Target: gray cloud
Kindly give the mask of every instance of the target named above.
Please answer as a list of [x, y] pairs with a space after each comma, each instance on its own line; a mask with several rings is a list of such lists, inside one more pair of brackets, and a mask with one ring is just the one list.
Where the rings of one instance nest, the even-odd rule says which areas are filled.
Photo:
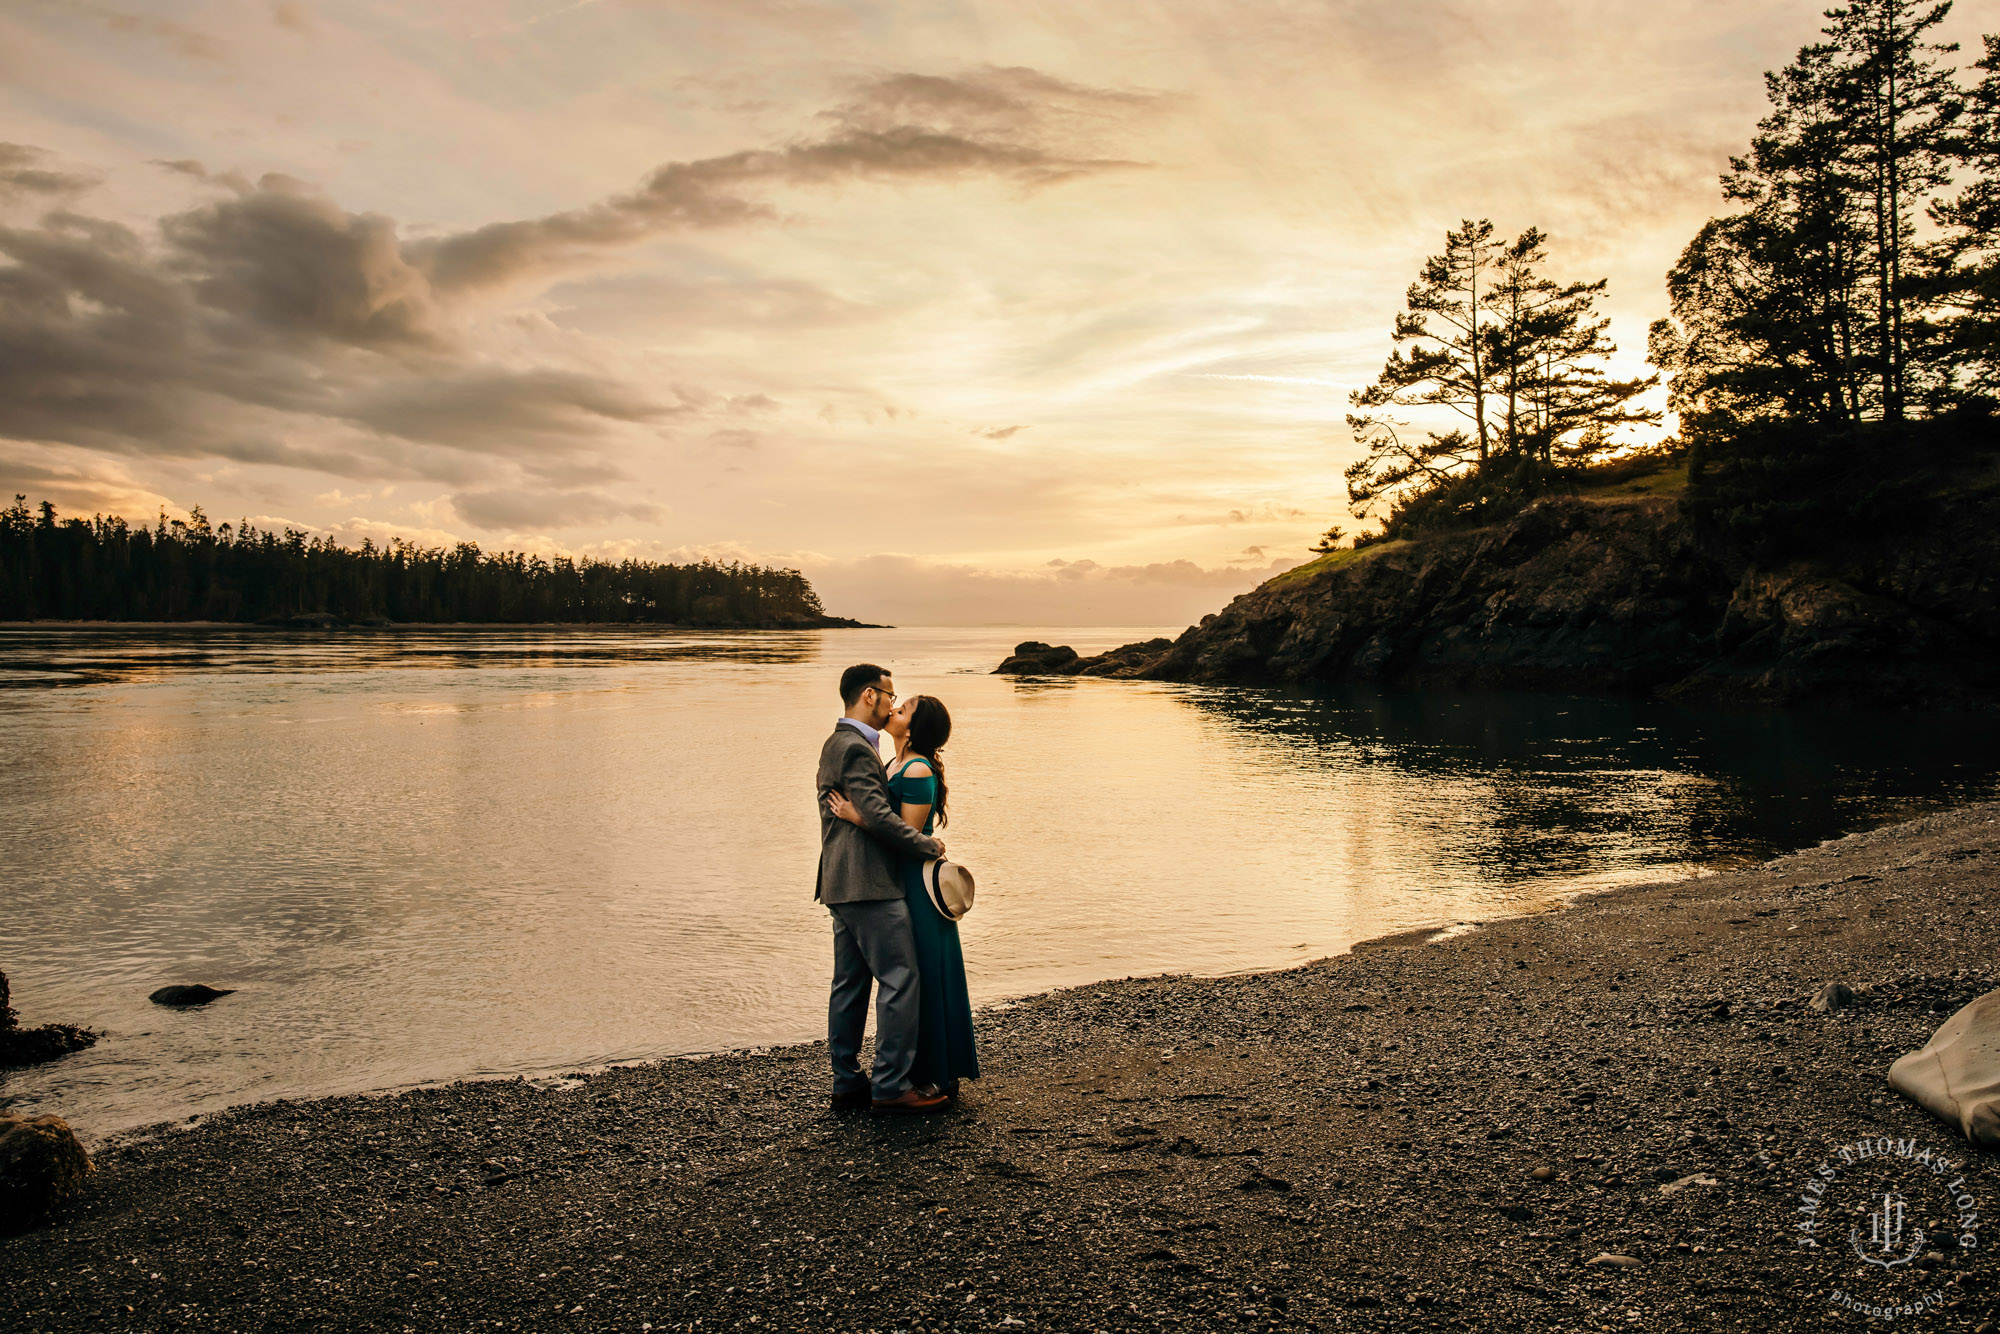
[[1299, 561], [1279, 558], [1262, 567], [1208, 568], [1187, 560], [1110, 567], [1090, 560], [1051, 561], [1043, 571], [1002, 570], [889, 554], [842, 560], [805, 552], [765, 558], [802, 568], [828, 604], [857, 617], [918, 624], [1183, 625]]
[[650, 502], [623, 500], [597, 490], [556, 491], [489, 489], [457, 493], [451, 498], [454, 509], [463, 521], [486, 530], [516, 530], [539, 527], [557, 528], [600, 523], [627, 516], [651, 523], [665, 516], [661, 507]]
[[550, 318], [561, 325], [602, 334], [643, 334], [665, 323], [681, 328], [794, 330], [856, 324], [877, 318], [881, 313], [807, 281], [732, 271], [683, 277], [621, 274], [563, 281], [549, 291]]
[[352, 419], [389, 434], [497, 454], [565, 450], [588, 441], [594, 429], [609, 423], [645, 423], [684, 410], [676, 405], [662, 405], [625, 386], [597, 377], [553, 369], [514, 371], [475, 367], [447, 376], [406, 380], [385, 390], [359, 395], [351, 410]]
[[306, 34], [312, 32], [314, 26], [306, 7], [295, 0], [272, 0], [271, 15], [274, 23], [297, 33]]
[[880, 130], [913, 123], [928, 124], [944, 132], [968, 138], [994, 138], [1045, 144], [1059, 137], [1096, 141], [1137, 115], [1161, 110], [1171, 100], [1159, 94], [1098, 88], [1072, 83], [1026, 67], [994, 67], [953, 76], [906, 73], [884, 76], [862, 85], [849, 103], [822, 114], [822, 118], [855, 130]]
[[0, 141], [0, 202], [32, 196], [65, 196], [77, 194], [97, 184], [98, 178], [92, 175], [54, 170], [38, 165], [49, 156], [45, 151], [30, 146]]
[[242, 193], [254, 188], [248, 178], [236, 171], [213, 172], [200, 161], [193, 159], [153, 159], [150, 164], [179, 175], [183, 175], [206, 184], [218, 185]]
[[444, 293], [486, 287], [576, 263], [603, 248], [629, 245], [663, 232], [737, 226], [777, 218], [775, 206], [754, 196], [758, 188], [774, 185], [825, 185], [847, 180], [916, 180], [988, 175], [1036, 188], [1090, 174], [1145, 165], [1122, 159], [1080, 155], [1054, 146], [1076, 122], [1079, 107], [1137, 109], [1150, 99], [1088, 89], [1019, 69], [959, 78], [895, 74], [864, 87], [853, 101], [822, 114], [828, 130], [786, 146], [660, 165], [635, 190], [579, 208], [532, 219], [497, 223], [409, 245], [410, 254]]
[[[412, 303], [408, 275], [381, 245], [381, 227], [285, 189], [258, 191], [164, 221], [158, 246], [116, 223], [56, 211], [34, 227], [0, 227], [0, 363], [0, 437], [73, 444], [112, 453], [219, 458], [311, 468], [345, 476], [426, 476], [455, 481], [468, 473], [467, 455], [516, 456], [527, 471], [546, 469], [609, 429], [685, 410], [680, 401], [659, 404], [614, 381], [570, 370], [497, 368], [423, 337], [430, 308]], [[325, 443], [327, 425], [360, 428], [356, 443], [342, 448]], [[571, 477], [588, 462], [571, 458], [561, 465]]]
[[240, 316], [266, 334], [321, 337], [359, 345], [438, 342], [441, 317], [427, 279], [403, 259], [393, 220], [377, 215], [351, 215], [297, 179], [273, 174], [234, 196], [163, 220], [161, 230], [172, 254], [171, 267], [189, 277], [194, 292], [205, 305]]
[[136, 14], [86, 0], [62, 0], [61, 9], [86, 17], [113, 33], [157, 41], [184, 58], [203, 61], [220, 61], [227, 55], [227, 47], [217, 39], [183, 23], [154, 15]]
[[[1236, 587], [1242, 583], [1245, 571], [1235, 568], [1207, 568], [1185, 559], [1136, 565], [1105, 566], [1088, 558], [1072, 561], [1057, 559], [1046, 563], [1053, 577], [1062, 581], [1102, 580], [1165, 585], [1187, 588]], [[1271, 563], [1266, 573], [1276, 573], [1299, 562], [1279, 560]]]
[[976, 429], [971, 433], [993, 440], [1002, 440], [1010, 438], [1021, 431], [1029, 429], [1026, 425], [1017, 424], [1000, 427], [995, 427]]
[[1266, 502], [1260, 506], [1235, 508], [1216, 514], [1196, 515], [1176, 514], [1173, 523], [1194, 526], [1223, 526], [1255, 523], [1264, 524], [1287, 523], [1306, 517], [1308, 511], [1297, 507]]
[[[1069, 147], [1079, 120], [1140, 104], [1016, 69], [966, 77], [894, 76], [874, 82], [818, 121], [819, 132], [783, 146], [660, 165], [634, 190], [572, 210], [415, 241], [401, 236], [393, 218], [349, 211], [307, 183], [275, 173], [254, 181], [186, 159], [155, 163], [214, 192], [204, 203], [160, 219], [154, 234], [58, 208], [31, 226], [0, 226], [0, 438], [74, 445], [109, 453], [218, 458], [308, 468], [356, 479], [422, 477], [464, 486], [496, 460], [537, 482], [545, 513], [580, 514], [602, 496], [577, 489], [623, 478], [598, 450], [610, 434], [681, 417], [754, 413], [773, 406], [762, 394], [730, 398], [679, 385], [664, 397], [583, 369], [491, 364], [465, 343], [453, 305], [458, 296], [665, 232], [743, 225], [779, 216], [762, 189], [850, 182], [994, 177], [1030, 187], [1132, 164]], [[58, 196], [90, 181], [46, 169], [39, 149], [0, 144], [0, 191]], [[481, 488], [461, 492], [467, 521], [522, 527], [531, 494]], [[777, 314], [819, 304], [828, 321], [848, 317], [835, 300], [800, 286], [769, 295]], [[756, 443], [750, 433], [725, 429], [710, 439], [739, 447]]]

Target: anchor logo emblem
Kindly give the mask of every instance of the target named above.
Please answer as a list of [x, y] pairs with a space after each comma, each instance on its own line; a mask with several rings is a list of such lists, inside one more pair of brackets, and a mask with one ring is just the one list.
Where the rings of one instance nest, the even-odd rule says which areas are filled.
[[[1868, 1264], [1889, 1268], [1908, 1264], [1922, 1252], [1925, 1236], [1922, 1227], [1906, 1227], [1907, 1205], [1901, 1193], [1890, 1192], [1883, 1195], [1881, 1206], [1868, 1215], [1869, 1233], [1864, 1241], [1858, 1222], [1850, 1231], [1850, 1243], [1858, 1257]], [[1904, 1245], [1906, 1232], [1910, 1238]]]

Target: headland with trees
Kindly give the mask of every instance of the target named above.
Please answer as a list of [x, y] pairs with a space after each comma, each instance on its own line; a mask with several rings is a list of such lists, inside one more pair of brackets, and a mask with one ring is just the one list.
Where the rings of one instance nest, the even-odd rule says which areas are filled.
[[[1186, 680], [1386, 683], [1617, 690], [1765, 702], [1817, 699], [1888, 705], [2000, 703], [2000, 34], [1961, 67], [1958, 46], [1937, 39], [1951, 4], [1861, 0], [1827, 11], [1820, 36], [1766, 81], [1770, 111], [1720, 180], [1727, 211], [1702, 226], [1666, 276], [1666, 315], [1649, 329], [1650, 376], [1614, 375], [1602, 282], [1552, 277], [1549, 238], [1532, 226], [1510, 240], [1485, 219], [1460, 223], [1410, 286], [1381, 375], [1350, 396], [1349, 428], [1364, 452], [1346, 472], [1351, 514], [1374, 525], [1351, 539], [1332, 526], [1308, 563], [1269, 581], [1183, 634], [1084, 659], [1046, 645], [1024, 645], [1000, 670]], [[1677, 433], [1648, 442], [1633, 432], [1663, 421], [1650, 392], [1663, 385]]]

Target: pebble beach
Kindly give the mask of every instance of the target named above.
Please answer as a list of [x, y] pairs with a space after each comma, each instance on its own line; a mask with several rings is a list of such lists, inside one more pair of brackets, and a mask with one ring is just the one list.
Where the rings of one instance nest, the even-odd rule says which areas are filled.
[[[1049, 993], [980, 1012], [983, 1078], [950, 1114], [915, 1119], [831, 1111], [821, 1044], [375, 1095], [254, 1105], [97, 1144], [91, 1184], [52, 1225], [0, 1241], [0, 1327], [10, 1331], [219, 1330], [799, 1330], [1754, 1330], [1859, 1328], [1854, 1300], [1910, 1300], [1894, 1328], [1989, 1331], [2000, 1312], [2000, 1263], [1947, 1237], [1898, 1270], [1860, 1264], [1844, 1245], [1801, 1246], [1796, 1222], [1802, 1183], [1842, 1145], [1888, 1137], [1936, 1146], [1968, 1193], [2000, 1209], [2000, 1162], [1887, 1087], [1886, 1067], [2000, 978], [1993, 894], [2000, 871], [2000, 806], [1988, 803], [1872, 830], [1738, 871], [1621, 890], [1470, 930], [1410, 933], [1289, 971], [1243, 976], [1138, 978]], [[1851, 988], [1851, 1004], [1812, 1007], [1828, 982]]]

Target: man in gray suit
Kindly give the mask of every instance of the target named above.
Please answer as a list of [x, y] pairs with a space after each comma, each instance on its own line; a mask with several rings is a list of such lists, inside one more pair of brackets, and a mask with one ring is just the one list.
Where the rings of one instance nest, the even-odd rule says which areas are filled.
[[[834, 972], [829, 1012], [828, 1042], [834, 1077], [832, 1105], [837, 1110], [869, 1106], [881, 1112], [923, 1113], [944, 1110], [949, 1100], [913, 1090], [909, 1079], [916, 1055], [920, 994], [915, 945], [897, 862], [899, 855], [925, 860], [943, 856], [945, 845], [906, 824], [890, 795], [879, 749], [879, 729], [893, 713], [896, 699], [890, 672], [873, 664], [858, 664], [842, 673], [840, 692], [845, 711], [822, 748], [816, 780], [822, 839], [815, 899], [826, 904], [834, 919]], [[865, 1080], [858, 1065], [872, 982], [876, 989], [876, 1046], [872, 1075]], [[832, 815], [827, 796], [840, 789], [866, 825], [861, 828]]]

